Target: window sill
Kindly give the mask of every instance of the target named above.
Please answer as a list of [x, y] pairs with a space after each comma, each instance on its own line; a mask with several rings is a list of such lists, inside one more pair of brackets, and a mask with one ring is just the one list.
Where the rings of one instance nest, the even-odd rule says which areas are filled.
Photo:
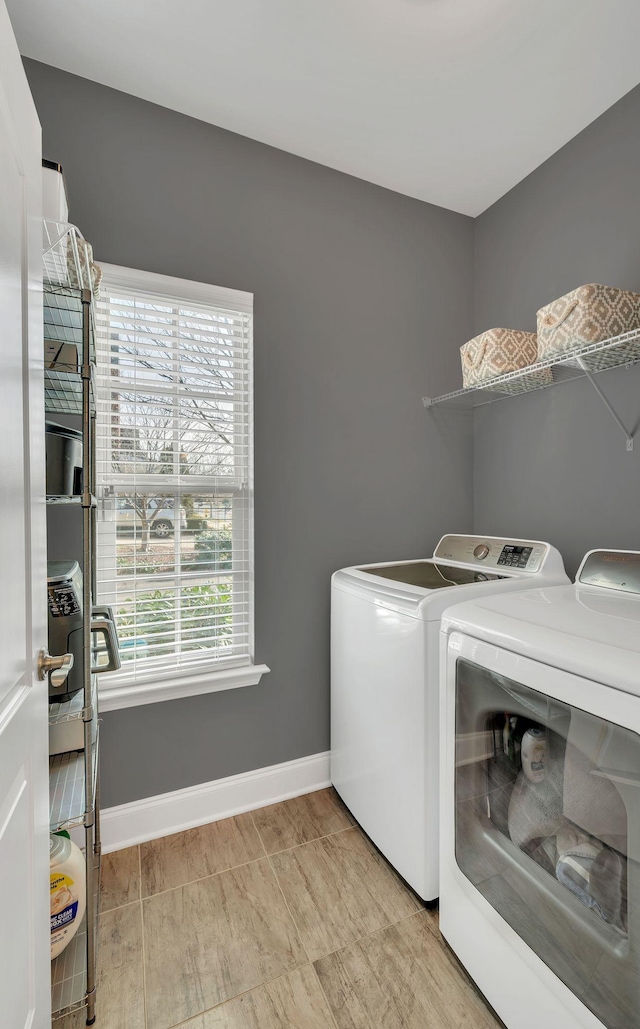
[[101, 713], [119, 709], [148, 704], [259, 684], [262, 676], [270, 671], [267, 665], [244, 665], [219, 671], [200, 672], [182, 675], [151, 682], [140, 682], [136, 684], [126, 684], [110, 687], [103, 686], [99, 691], [99, 709]]

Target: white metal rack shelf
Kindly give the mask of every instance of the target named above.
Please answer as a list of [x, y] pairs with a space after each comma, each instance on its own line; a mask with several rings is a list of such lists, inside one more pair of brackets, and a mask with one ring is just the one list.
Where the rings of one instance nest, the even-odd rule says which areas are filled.
[[93, 675], [91, 703], [90, 707], [86, 708], [86, 700], [83, 689], [66, 701], [49, 703], [49, 722], [50, 746], [50, 755], [59, 755], [84, 748], [84, 722], [85, 718], [92, 720], [97, 719], [97, 677]]
[[[81, 506], [84, 498], [80, 495], [76, 496], [66, 496], [48, 495], [46, 498], [47, 505], [51, 505], [64, 506], [68, 505]], [[91, 496], [90, 499], [90, 507], [97, 507], [97, 501], [95, 497]]]
[[67, 947], [52, 963], [51, 969], [52, 983], [52, 1008], [57, 1018], [81, 1006], [82, 999], [86, 992], [86, 971], [87, 967], [86, 956], [87, 938], [86, 915], [78, 930]]
[[640, 361], [640, 328], [627, 333], [570, 351], [560, 359], [541, 361], [532, 366], [502, 375], [476, 386], [465, 388], [436, 397], [422, 397], [424, 407], [431, 408], [438, 406], [454, 409], [468, 409], [486, 405], [518, 395], [549, 387], [577, 378], [586, 378], [590, 383], [624, 434], [628, 451], [633, 450], [633, 431], [628, 429], [594, 377], [597, 373], [619, 367], [627, 367]]
[[74, 751], [56, 755], [50, 758], [49, 767], [50, 811], [50, 832], [56, 832], [93, 824], [97, 781], [98, 741], [96, 733], [91, 750], [92, 794], [87, 805], [86, 791], [85, 756], [84, 751]]

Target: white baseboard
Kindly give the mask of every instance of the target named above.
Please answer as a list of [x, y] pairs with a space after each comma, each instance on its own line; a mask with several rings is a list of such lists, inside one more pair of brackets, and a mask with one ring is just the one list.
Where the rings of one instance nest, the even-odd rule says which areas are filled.
[[105, 809], [101, 811], [102, 851], [107, 853], [272, 804], [330, 786], [330, 756], [328, 751], [164, 794]]

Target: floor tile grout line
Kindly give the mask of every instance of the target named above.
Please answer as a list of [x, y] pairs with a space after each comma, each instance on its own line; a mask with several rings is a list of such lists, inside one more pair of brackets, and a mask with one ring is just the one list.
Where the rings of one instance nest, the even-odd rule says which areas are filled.
[[[142, 859], [141, 846], [137, 845], [138, 859], [140, 915], [142, 932], [143, 1000], [145, 1028], [148, 1025], [146, 969], [146, 954], [144, 936], [144, 913], [143, 900], [151, 900], [155, 896], [160, 896], [203, 880], [216, 877], [226, 872], [245, 867], [266, 859], [270, 869], [275, 878], [277, 886], [296, 933], [306, 961], [266, 982], [257, 984], [245, 991], [232, 997], [225, 998], [218, 1007], [248, 993], [266, 986], [270, 983], [289, 975], [292, 971], [301, 969], [307, 964], [311, 967], [317, 980], [331, 1017], [332, 1023], [336, 1025], [334, 1014], [315, 967], [316, 962], [339, 953], [349, 947], [359, 943], [371, 936], [388, 929], [411, 917], [420, 914], [423, 909], [419, 907], [401, 918], [378, 927], [340, 947], [315, 959], [311, 959], [303, 942], [298, 925], [286, 897], [272, 859], [281, 854], [285, 854], [313, 843], [317, 843], [353, 829], [361, 830], [357, 824], [351, 824], [333, 832], [269, 854], [262, 836], [258, 828], [252, 811], [248, 811], [249, 816], [264, 855], [199, 878], [143, 898]], [[200, 1012], [193, 1015], [191, 1021], [201, 1016], [204, 1012]], [[134, 901], [118, 907], [130, 906]], [[176, 1023], [177, 1027], [187, 1023]]]
[[284, 972], [279, 975], [260, 984], [251, 987], [210, 1007], [203, 1010], [203, 1011], [191, 1016], [185, 1021], [173, 1024], [166, 1029], [188, 1029], [190, 1023], [194, 1022], [205, 1015], [250, 994], [267, 987], [303, 969], [308, 967], [314, 971], [312, 962], [307, 961], [303, 964]]
[[271, 853], [267, 852], [267, 856], [272, 857], [315, 843], [354, 829], [362, 830], [358, 824], [353, 824], [344, 827], [331, 833], [326, 833], [325, 835], [313, 838], [294, 845], [290, 847], [286, 847]]
[[140, 903], [141, 898], [139, 897], [134, 900], [125, 902], [124, 904], [120, 904], [110, 907], [106, 908], [102, 906], [102, 900], [101, 902], [100, 915], [107, 915], [115, 911], [122, 910], [123, 908], [131, 906], [135, 904]]
[[[273, 855], [266, 854], [281, 892], [285, 903], [288, 909], [297, 932], [300, 938], [303, 948], [309, 959], [310, 964], [314, 966], [314, 962], [330, 955], [344, 949], [344, 947], [336, 948], [338, 949], [316, 959], [309, 958], [307, 949], [302, 940], [298, 926], [288, 903], [280, 882], [277, 871], [272, 863], [271, 858], [283, 853], [290, 853], [292, 850], [299, 849], [309, 844], [305, 843], [293, 848], [289, 848], [285, 851], [280, 851]], [[411, 912], [394, 921], [383, 924], [370, 932], [362, 935], [344, 945], [345, 947], [361, 941], [369, 936], [398, 924], [406, 919], [418, 914], [425, 909], [420, 905]], [[348, 831], [345, 829], [321, 838], [326, 839], [333, 835], [337, 835], [342, 832]], [[359, 829], [360, 827], [356, 825], [348, 828], [355, 828]], [[308, 843], [315, 843], [319, 840], [313, 840]], [[386, 859], [384, 859], [386, 864]]]
[[331, 1019], [335, 1028], [335, 1029], [339, 1029], [336, 1016], [334, 1014], [333, 1008], [329, 1001], [326, 991], [313, 962], [311, 962], [311, 968], [324, 1000]]
[[[311, 963], [307, 950], [302, 939], [301, 933], [294, 916], [288, 903], [280, 882], [279, 878], [271, 860], [271, 856], [267, 852], [262, 837], [260, 837], [267, 861], [290, 918], [295, 930], [298, 940], [307, 959], [307, 963]], [[252, 821], [256, 830], [260, 836], [259, 831], [255, 825], [255, 820], [252, 813], [251, 815]]]
[[309, 962], [313, 965], [325, 959], [341, 952], [356, 944], [361, 942], [378, 933], [394, 927], [411, 918], [424, 913], [428, 909], [420, 908], [406, 915], [395, 921], [387, 923], [371, 931], [360, 936], [335, 950], [314, 959]]
[[144, 907], [142, 901], [142, 869], [141, 848], [138, 844], [138, 859], [139, 881], [141, 931], [142, 969], [143, 1008], [144, 1022], [145, 1029], [148, 1029], [148, 1016], [147, 993], [146, 970], [146, 955], [145, 938]]
[[[193, 1015], [185, 1022], [176, 1023], [168, 1029], [180, 1029], [199, 1018], [208, 1012], [247, 994], [266, 986], [308, 965], [312, 968], [312, 964], [308, 957], [306, 950], [301, 940], [299, 931], [284, 895], [275, 871], [272, 866], [260, 835], [255, 824], [252, 813], [248, 812], [251, 818], [252, 823], [257, 834], [264, 853], [263, 855], [248, 862], [226, 869], [221, 872], [206, 876], [191, 882], [201, 882], [205, 879], [212, 878], [224, 874], [225, 871], [230, 871], [266, 860], [276, 882], [277, 887], [282, 897], [287, 911], [290, 917], [301, 947], [306, 959], [303, 963], [296, 966], [265, 982], [256, 984], [247, 990], [242, 991], [238, 994], [226, 998], [218, 1004], [204, 1010]], [[149, 900], [156, 896], [160, 896], [186, 886], [191, 885], [191, 883], [187, 883], [181, 885], [146, 898], [142, 898], [142, 900]], [[143, 970], [145, 966], [144, 933], [143, 934]], [[146, 974], [145, 976], [145, 1018], [146, 1016]], [[141, 902], [141, 911], [143, 911], [143, 905]], [[145, 1020], [145, 1027], [148, 1025]], [[144, 919], [143, 921], [143, 931], [144, 929]]]
[[[326, 994], [315, 967], [315, 963], [326, 957], [339, 953], [345, 949], [420, 913], [423, 909], [419, 907], [414, 911], [393, 922], [388, 923], [360, 936], [334, 951], [313, 960], [309, 956], [301, 937], [300, 931], [283, 890], [277, 873], [271, 858], [279, 854], [291, 851], [342, 833], [354, 828], [358, 829], [358, 825], [350, 825], [340, 830], [281, 851], [271, 855], [267, 852], [264, 841], [256, 825], [252, 812], [248, 812], [262, 849], [264, 855], [252, 860], [192, 881], [200, 882], [208, 878], [214, 878], [222, 874], [226, 871], [232, 871], [266, 859], [274, 877], [285, 906], [298, 937], [306, 961], [292, 969], [286, 971], [273, 979], [254, 985], [248, 990], [227, 998], [218, 1005], [195, 1014], [186, 1022], [176, 1023], [175, 1028], [189, 1023], [209, 1011], [263, 987], [309, 965], [313, 971], [314, 976], [317, 980], [333, 1024], [337, 1027], [336, 1020]], [[143, 890], [141, 848], [138, 844], [139, 895], [142, 936], [143, 996], [145, 1027], [148, 1026], [146, 971], [146, 955], [144, 943], [144, 915], [143, 900], [151, 900], [155, 896], [160, 896], [191, 884], [185, 883], [146, 898], [141, 895]], [[130, 906], [134, 901], [120, 907]]]
[[[256, 826], [256, 828], [264, 854], [259, 857], [234, 865], [228, 867], [207, 875], [199, 877], [147, 896], [142, 895], [141, 899], [143, 903], [173, 891], [223, 874], [227, 872], [242, 868], [261, 860], [267, 859], [271, 865], [270, 858], [278, 855], [291, 852], [291, 851], [341, 834], [353, 829], [359, 829], [359, 826], [353, 825], [326, 835], [271, 854], [267, 852], [263, 841]], [[245, 812], [251, 815], [251, 812]]]
[[267, 852], [266, 847], [262, 838], [260, 831], [257, 826], [254, 818], [253, 811], [249, 811], [249, 813], [254, 830], [257, 835], [265, 857], [268, 859], [269, 856]]
[[212, 879], [238, 869], [245, 868], [249, 865], [265, 860], [265, 856], [261, 855], [248, 861], [244, 862], [198, 878], [185, 883], [181, 883], [177, 885], [142, 898], [143, 904], [160, 896], [164, 896], [168, 893], [205, 881], [207, 879]]
[[[264, 854], [253, 860], [222, 871], [230, 871], [266, 860], [275, 880], [278, 889], [282, 897], [285, 907], [290, 918], [306, 960], [301, 964], [299, 964], [275, 977], [262, 983], [256, 984], [249, 989], [227, 998], [211, 1008], [206, 1009], [193, 1015], [189, 1020], [174, 1024], [168, 1029], [179, 1029], [183, 1026], [188, 1026], [189, 1022], [194, 1021], [210, 1011], [258, 989], [265, 987], [278, 980], [308, 965], [316, 976], [315, 971], [302, 941], [300, 933], [294, 917], [291, 911], [277, 876], [258, 830], [255, 824], [252, 813], [248, 812], [251, 818], [252, 823], [260, 841]], [[204, 879], [213, 878], [224, 873], [220, 872], [192, 881], [201, 883]], [[159, 894], [155, 894], [151, 897], [143, 898], [143, 900], [149, 900], [156, 896], [161, 896], [174, 890], [167, 890]], [[145, 983], [145, 1015], [146, 1013], [146, 981]], [[143, 950], [143, 969], [145, 957], [144, 950]], [[182, 888], [182, 886], [172, 888], [175, 890]], [[182, 885], [186, 886], [192, 884], [188, 883]], [[144, 908], [141, 903], [141, 910]]]
[[[356, 822], [334, 831], [270, 853], [268, 852], [260, 831], [253, 816], [254, 812], [264, 810], [263, 808], [255, 808], [243, 813], [249, 815], [263, 851], [263, 856], [269, 858], [278, 854], [285, 853], [303, 846], [338, 835], [352, 829], [362, 829]], [[142, 844], [137, 844], [139, 872], [139, 895], [138, 899], [144, 901], [169, 892], [173, 890], [231, 870], [245, 866], [262, 858], [254, 858], [249, 861], [240, 862], [216, 872], [180, 883], [175, 886], [145, 896], [142, 891], [143, 883], [141, 869], [141, 856]], [[182, 833], [171, 833], [166, 836], [158, 837], [154, 840], [144, 842], [156, 842]], [[123, 904], [117, 904], [105, 910], [114, 910], [136, 901], [127, 901]], [[217, 822], [203, 823], [203, 826], [217, 824]], [[230, 820], [238, 816], [230, 816]], [[288, 803], [284, 800], [283, 804]], [[183, 830], [187, 832], [192, 830]]]
[[[334, 955], [367, 938], [401, 923], [420, 914], [428, 914], [428, 908], [422, 907], [400, 919], [396, 922], [383, 926], [339, 949], [313, 961], [308, 962], [273, 978], [226, 999], [215, 1005], [191, 1016], [187, 1020], [171, 1025], [167, 1029], [186, 1029], [198, 1019], [241, 998], [275, 983], [306, 967], [310, 967], [314, 974], [327, 1004], [327, 1008], [333, 1024], [337, 1027], [337, 1021], [315, 966], [317, 962]], [[465, 969], [460, 965], [462, 971], [480, 998], [486, 1002], [485, 998], [470, 979]], [[490, 1013], [496, 1020], [496, 1029], [506, 1029], [499, 1020], [493, 1011], [489, 1008]], [[459, 959], [455, 959], [459, 965]]]
[[139, 844], [135, 844], [130, 848], [122, 848], [119, 850], [109, 852], [105, 857], [118, 854], [135, 847], [138, 856], [137, 860], [138, 868], [138, 897], [132, 900], [128, 900], [122, 903], [113, 904], [108, 907], [104, 906], [105, 900], [102, 894], [103, 879], [102, 868], [105, 866], [101, 866], [100, 887], [101, 892], [100, 903], [100, 915], [108, 913], [139, 902], [143, 899], [142, 894], [141, 855], [141, 849]]

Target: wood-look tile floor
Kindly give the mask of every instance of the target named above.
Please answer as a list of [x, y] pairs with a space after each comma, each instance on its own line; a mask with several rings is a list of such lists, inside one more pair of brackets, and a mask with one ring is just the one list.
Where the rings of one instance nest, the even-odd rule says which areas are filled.
[[[98, 1029], [378, 1029], [497, 1029], [501, 1024], [476, 991], [438, 933], [437, 913], [424, 909], [356, 825], [333, 790], [328, 789], [111, 854], [103, 861], [98, 987]], [[54, 1029], [81, 1029], [85, 1021], [82, 1011], [55, 1021]]]

